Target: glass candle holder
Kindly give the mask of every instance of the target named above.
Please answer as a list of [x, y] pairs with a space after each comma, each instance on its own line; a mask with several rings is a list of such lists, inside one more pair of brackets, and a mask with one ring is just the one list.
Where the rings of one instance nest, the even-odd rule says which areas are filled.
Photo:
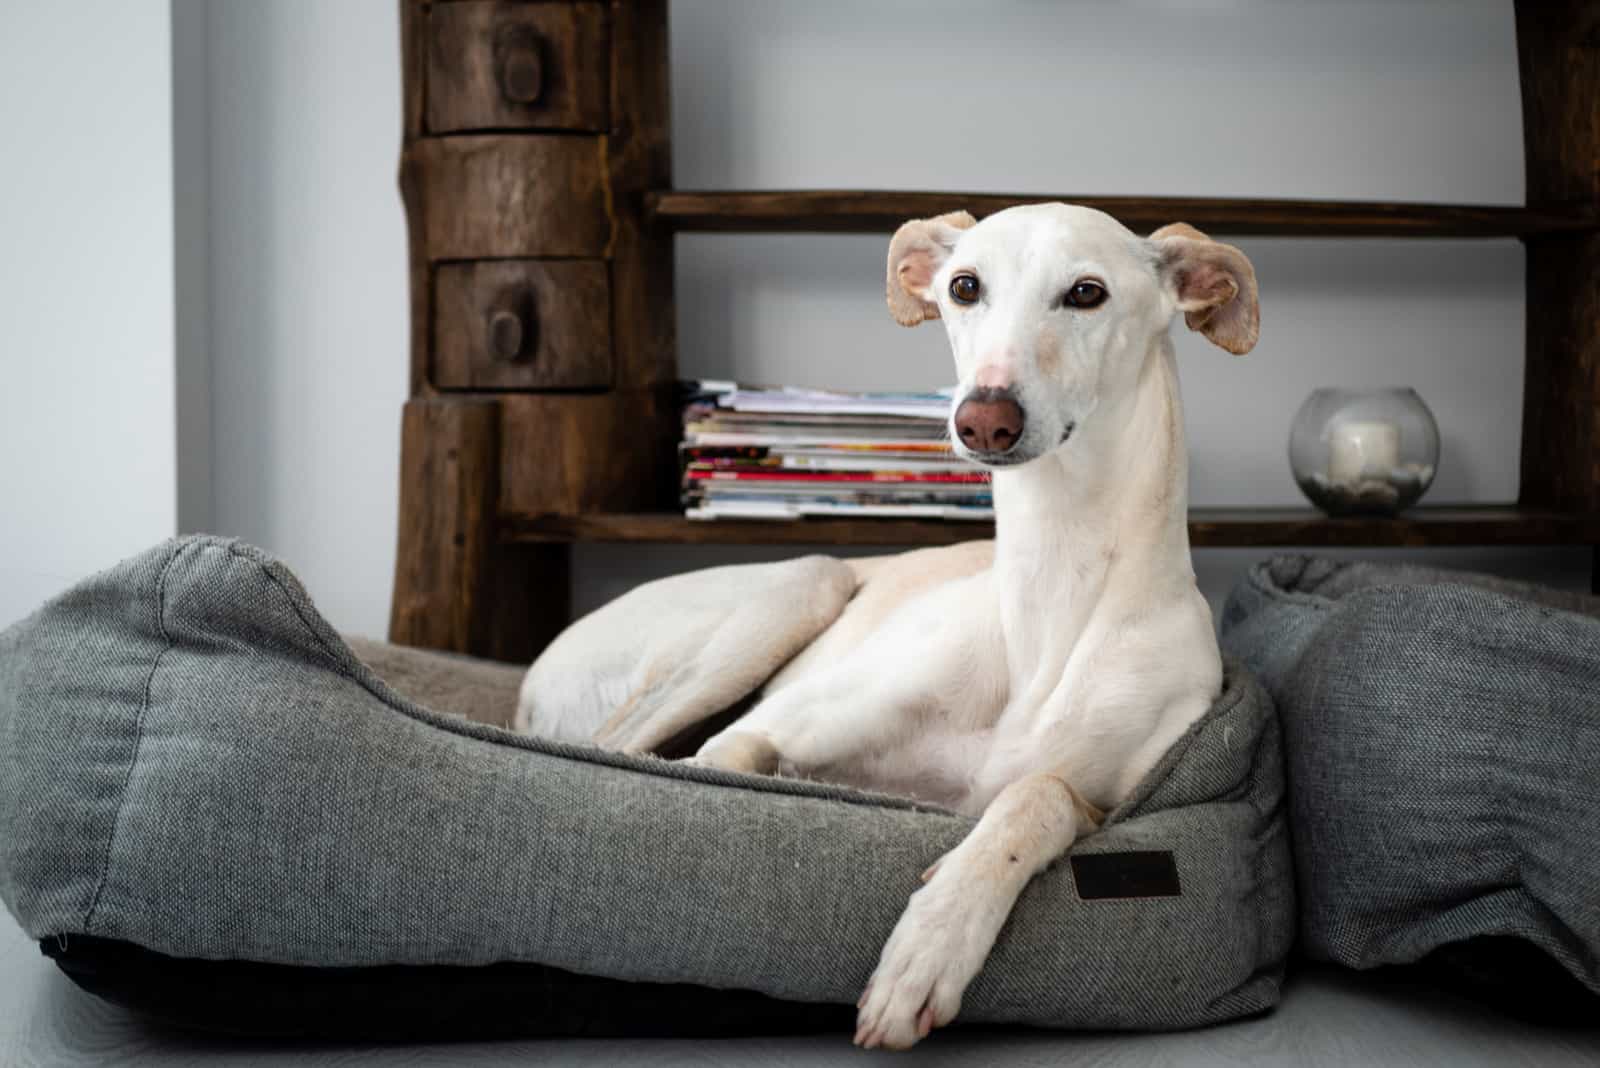
[[1439, 446], [1438, 427], [1429, 409], [1412, 388], [1353, 390], [1325, 388], [1314, 391], [1301, 406], [1292, 424], [1289, 447], [1291, 467], [1297, 483], [1311, 502], [1330, 515], [1394, 515], [1416, 502], [1430, 486], [1437, 469]]

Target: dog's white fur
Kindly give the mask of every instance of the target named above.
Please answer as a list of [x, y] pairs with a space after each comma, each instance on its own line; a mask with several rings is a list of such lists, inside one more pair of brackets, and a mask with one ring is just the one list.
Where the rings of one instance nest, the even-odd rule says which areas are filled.
[[[698, 751], [697, 763], [738, 770], [806, 776], [918, 796], [981, 817], [965, 840], [931, 867], [890, 936], [860, 1002], [858, 1044], [904, 1048], [953, 1018], [1022, 888], [1119, 803], [1220, 692], [1221, 665], [1208, 606], [1196, 588], [1187, 539], [1187, 460], [1169, 320], [1176, 311], [1230, 352], [1248, 351], [1257, 334], [1256, 281], [1244, 255], [1178, 223], [1143, 239], [1098, 210], [1045, 203], [1006, 210], [976, 224], [964, 213], [908, 223], [894, 236], [889, 259], [889, 304], [901, 323], [943, 318], [959, 370], [958, 402], [979, 387], [1009, 389], [1026, 414], [1022, 437], [1003, 456], [975, 454], [952, 432], [955, 451], [993, 467], [996, 540], [850, 562], [816, 556], [778, 564], [717, 568], [644, 585], [569, 628], [529, 670], [516, 719], [520, 730], [646, 751], [754, 692], [760, 701]], [[1069, 307], [1061, 296], [1083, 279], [1098, 281], [1110, 296], [1096, 308]], [[983, 295], [968, 306], [950, 297], [951, 278], [976, 274]]]

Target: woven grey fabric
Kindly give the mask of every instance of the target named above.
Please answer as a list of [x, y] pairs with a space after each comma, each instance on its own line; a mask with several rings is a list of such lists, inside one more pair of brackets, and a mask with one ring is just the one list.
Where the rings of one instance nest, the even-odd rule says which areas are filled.
[[1223, 646], [1254, 670], [1276, 699], [1285, 734], [1302, 946], [1309, 956], [1361, 968], [1418, 961], [1432, 951], [1479, 937], [1509, 936], [1533, 942], [1594, 991], [1600, 987], [1600, 720], [1600, 599], [1459, 573], [1291, 556], [1256, 566], [1231, 595], [1222, 620]]
[[[90, 580], [0, 636], [0, 896], [33, 937], [94, 933], [178, 956], [319, 965], [533, 961], [589, 974], [747, 989], [801, 1001], [854, 1002], [921, 871], [967, 833], [969, 820], [902, 801], [805, 782], [730, 774], [529, 739], [419, 706], [390, 688], [333, 632], [283, 565], [240, 543], [195, 537], [173, 541]], [[1277, 727], [1262, 689], [1231, 664], [1225, 695], [1079, 851], [1172, 850], [1182, 894], [1144, 899], [1080, 900], [1069, 863], [1056, 864], [1028, 887], [964, 1004], [962, 1019], [1092, 1027], [1176, 1028], [1258, 1011], [1275, 1004], [1293, 924]], [[441, 673], [460, 661], [423, 655]]]
[[351, 651], [390, 687], [414, 702], [436, 711], [451, 713], [494, 726], [509, 727], [516, 708], [519, 690], [528, 666], [507, 664], [436, 651], [418, 649], [355, 637], [345, 637]]

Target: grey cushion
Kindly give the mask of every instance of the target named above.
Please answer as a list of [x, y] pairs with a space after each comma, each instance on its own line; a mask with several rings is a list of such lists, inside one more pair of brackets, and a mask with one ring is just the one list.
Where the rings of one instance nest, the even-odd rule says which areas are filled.
[[[729, 774], [525, 738], [421, 705], [392, 688], [331, 629], [283, 565], [243, 544], [203, 537], [175, 540], [89, 580], [0, 636], [0, 897], [35, 938], [82, 934], [118, 939], [177, 957], [330, 966], [535, 962], [589, 975], [751, 990], [795, 1001], [853, 1003], [921, 871], [968, 832], [969, 820], [904, 801], [804, 782]], [[1169, 850], [1181, 883], [1177, 896], [1081, 899], [1072, 863], [1058, 863], [1031, 883], [964, 1003], [962, 1019], [1090, 1027], [1176, 1028], [1258, 1011], [1275, 1004], [1292, 930], [1292, 881], [1281, 811], [1281, 761], [1271, 704], [1250, 677], [1230, 664], [1226, 694], [1075, 855]], [[510, 697], [510, 669], [365, 645], [367, 653], [444, 704]]]
[[1462, 573], [1288, 556], [1256, 566], [1233, 592], [1222, 616], [1223, 645], [1255, 671], [1275, 697], [1284, 726], [1303, 948], [1312, 957], [1361, 968], [1418, 961], [1439, 949], [1510, 937], [1533, 943], [1594, 991], [1600, 991], [1600, 635], [1600, 599]]

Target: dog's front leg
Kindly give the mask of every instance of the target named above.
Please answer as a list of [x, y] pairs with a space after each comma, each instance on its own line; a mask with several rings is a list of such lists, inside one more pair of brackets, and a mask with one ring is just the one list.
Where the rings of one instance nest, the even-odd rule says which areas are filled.
[[969, 835], [923, 874], [924, 885], [915, 892], [884, 947], [878, 965], [860, 998], [856, 1045], [905, 1049], [957, 1015], [964, 990], [980, 969], [1017, 898], [1029, 880], [1097, 826], [1101, 816], [1062, 776], [1038, 772], [1010, 784], [997, 795]]

